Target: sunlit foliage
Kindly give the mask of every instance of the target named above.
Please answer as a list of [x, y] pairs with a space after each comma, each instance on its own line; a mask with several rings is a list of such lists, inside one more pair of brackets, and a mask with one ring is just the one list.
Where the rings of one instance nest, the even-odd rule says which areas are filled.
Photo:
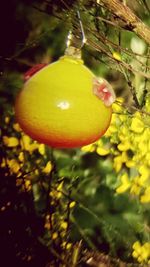
[[[4, 34], [1, 38], [0, 60], [2, 67], [0, 71], [0, 91], [1, 95], [0, 103], [0, 225], [2, 266], [7, 266], [10, 258], [15, 267], [90, 266], [149, 266], [150, 262], [150, 112], [150, 99], [149, 66], [150, 56], [148, 44], [136, 35], [128, 21], [120, 19], [119, 15], [112, 14], [100, 1], [32, 1], [16, 1], [16, 7], [12, 0], [6, 7], [6, 18], [9, 22], [8, 30], [5, 24]], [[113, 113], [110, 127], [102, 138], [93, 144], [77, 149], [59, 150], [50, 148], [33, 140], [21, 130], [14, 116], [14, 101], [25, 80], [24, 73], [36, 64], [47, 64], [56, 60], [65, 53], [67, 35], [71, 28], [75, 38], [74, 43], [81, 47], [79, 20], [75, 14], [79, 8], [87, 42], [82, 49], [82, 56], [85, 63], [97, 76], [102, 76], [110, 82], [115, 91], [117, 98], [113, 106]], [[149, 2], [145, 0], [119, 1], [130, 7], [145, 24], [149, 25], [149, 15], [150, 11]]]

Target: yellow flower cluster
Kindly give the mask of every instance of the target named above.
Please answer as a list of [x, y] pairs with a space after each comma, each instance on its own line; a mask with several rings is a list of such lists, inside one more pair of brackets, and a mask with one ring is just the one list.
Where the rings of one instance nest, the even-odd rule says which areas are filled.
[[[51, 202], [51, 206], [55, 206], [55, 210], [53, 213], [49, 214], [46, 215], [45, 220], [45, 224], [44, 226], [46, 231], [50, 233], [49, 234], [52, 240], [57, 243], [58, 242], [59, 244], [60, 238], [64, 241], [60, 244], [62, 250], [70, 250], [72, 247], [72, 243], [68, 242], [68, 232], [70, 227], [69, 224], [68, 219], [66, 216], [66, 212], [67, 214], [69, 209], [69, 214], [76, 204], [75, 200], [68, 203], [66, 202], [66, 198], [64, 198], [63, 191], [63, 181], [55, 187], [50, 193]], [[57, 211], [57, 207], [60, 211], [60, 209], [64, 210], [63, 214], [61, 216]], [[59, 202], [59, 206], [58, 204]], [[67, 207], [67, 211], [66, 209]]]
[[55, 242], [57, 243], [58, 240], [58, 243], [61, 237], [64, 241], [61, 244], [61, 248], [64, 249], [70, 250], [72, 245], [70, 242], [66, 241], [65, 241], [68, 237], [68, 222], [64, 221], [64, 218], [58, 218], [57, 214], [53, 213], [53, 214], [49, 215], [51, 214], [46, 215], [45, 220], [45, 224], [44, 226], [47, 231], [49, 231], [51, 239]]
[[[24, 190], [29, 191], [32, 189], [31, 181], [31, 177], [37, 175], [39, 175], [39, 171], [40, 167], [38, 166], [41, 166], [41, 173], [47, 175], [52, 171], [53, 167], [51, 161], [47, 161], [45, 157], [46, 153], [45, 145], [32, 140], [30, 137], [23, 133], [21, 129], [20, 128], [18, 123], [11, 123], [11, 119], [7, 116], [4, 121], [5, 121], [5, 123], [4, 127], [5, 127], [10, 130], [8, 135], [6, 135], [2, 136], [3, 145], [5, 149], [6, 154], [5, 158], [2, 158], [1, 161], [0, 167], [8, 169], [7, 170], [4, 176], [13, 175], [13, 173], [16, 177], [16, 186], [20, 187], [20, 189], [24, 191]], [[30, 161], [29, 157], [33, 157], [34, 152], [37, 153], [37, 152], [42, 156], [40, 161], [40, 156], [35, 158], [35, 162], [39, 168], [33, 168], [33, 166], [29, 166], [31, 165], [26, 162]], [[41, 160], [44, 159], [43, 161]]]
[[[8, 116], [3, 120], [5, 121], [4, 128], [6, 133], [2, 137], [3, 144], [2, 144], [5, 151], [5, 157], [1, 158], [0, 167], [5, 168], [6, 172], [5, 176], [13, 175], [16, 180], [16, 186], [22, 192], [26, 191], [27, 192], [32, 191], [34, 198], [34, 202], [39, 201], [40, 195], [40, 186], [44, 187], [47, 191], [47, 182], [53, 169], [53, 165], [49, 158], [48, 150], [44, 144], [40, 144], [37, 142], [31, 139], [28, 135], [24, 134], [17, 123], [13, 123], [12, 118]], [[55, 208], [51, 214], [48, 210], [45, 218], [45, 222], [44, 227], [45, 231], [50, 238], [51, 242], [55, 242], [55, 243], [60, 245], [62, 250], [71, 250], [72, 244], [68, 240], [68, 231], [69, 227], [67, 215], [67, 210], [68, 208], [70, 213], [76, 204], [75, 200], [70, 202], [63, 194], [64, 181], [55, 181], [55, 178], [51, 183], [51, 189], [49, 193], [49, 199], [51, 206]], [[8, 206], [2, 207], [1, 211], [5, 210]]]
[[146, 242], [145, 244], [141, 245], [142, 244], [138, 241], [137, 241], [133, 244], [132, 248], [133, 248], [132, 256], [140, 263], [146, 263], [150, 264], [150, 242]]
[[133, 115], [129, 114], [122, 104], [124, 99], [118, 99], [113, 105], [113, 112], [111, 124], [105, 135], [97, 142], [88, 146], [83, 147], [81, 151], [87, 152], [91, 152], [95, 151], [101, 156], [105, 156], [111, 154], [113, 157], [113, 165], [119, 179], [120, 184], [116, 190], [117, 193], [122, 193], [130, 189], [130, 194], [139, 196], [141, 202], [144, 203], [150, 202], [150, 137], [150, 128], [148, 122], [147, 116], [137, 111]]

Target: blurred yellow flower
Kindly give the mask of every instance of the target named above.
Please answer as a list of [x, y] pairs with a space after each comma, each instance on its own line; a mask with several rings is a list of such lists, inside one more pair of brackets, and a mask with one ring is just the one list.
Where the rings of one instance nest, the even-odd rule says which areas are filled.
[[133, 248], [132, 256], [137, 259], [138, 262], [143, 263], [149, 263], [150, 257], [150, 242], [146, 242], [144, 245], [140, 245], [142, 244], [138, 241], [137, 241], [133, 244], [132, 248]]
[[60, 227], [66, 230], [68, 226], [68, 223], [64, 221], [63, 221], [60, 226], [62, 226]]
[[50, 215], [48, 213], [45, 218], [45, 222], [44, 226], [46, 229], [50, 230]]
[[20, 167], [20, 166], [17, 160], [13, 159], [9, 160], [8, 158], [7, 160], [7, 164], [10, 169], [10, 172], [13, 173], [17, 173], [19, 171]]
[[63, 181], [56, 187], [58, 188], [54, 189], [50, 192], [50, 196], [55, 197], [53, 198], [60, 199], [62, 196], [62, 191], [63, 185]]
[[137, 117], [134, 117], [132, 120], [130, 128], [131, 130], [132, 131], [136, 133], [142, 133], [144, 129], [144, 124], [142, 120]]
[[18, 123], [17, 123], [13, 124], [14, 131], [15, 130], [18, 132], [22, 131], [21, 130], [21, 129]]
[[6, 146], [10, 147], [14, 147], [18, 146], [19, 142], [17, 138], [15, 137], [11, 137], [3, 136], [3, 141]]
[[103, 147], [98, 147], [96, 150], [97, 154], [99, 154], [101, 156], [105, 156], [109, 154], [110, 153], [109, 149], [101, 148]]
[[117, 98], [115, 102], [114, 102], [112, 106], [113, 110], [113, 112], [119, 113], [123, 111], [124, 109], [122, 106], [123, 101], [124, 103], [124, 99], [120, 97], [121, 98]]
[[38, 149], [39, 153], [42, 155], [46, 154], [45, 153], [45, 145], [43, 144], [39, 144]]
[[48, 174], [50, 173], [53, 168], [53, 166], [51, 162], [52, 161], [48, 161], [46, 165], [42, 171], [43, 173]]
[[150, 149], [148, 149], [147, 154], [146, 152], [145, 159], [146, 161], [148, 166], [150, 167]]
[[19, 169], [19, 173], [18, 171], [16, 175], [17, 178], [22, 176], [22, 173]]
[[146, 203], [150, 202], [150, 186], [148, 186], [145, 190], [144, 194], [142, 195], [140, 199], [141, 203]]
[[103, 141], [102, 140], [101, 138], [96, 144], [97, 144], [97, 146], [96, 150], [97, 154], [99, 154], [101, 156], [105, 156], [109, 154], [110, 152], [110, 150], [108, 148], [108, 144], [105, 145]]
[[106, 137], [110, 137], [110, 136], [118, 131], [117, 127], [115, 125], [111, 124], [109, 128], [107, 130], [105, 134]]
[[61, 193], [63, 186], [64, 182], [63, 181], [58, 185], [57, 190], [57, 198], [60, 198], [62, 195], [62, 191]]
[[5, 123], [8, 124], [10, 120], [10, 117], [6, 116], [5, 119]]
[[71, 243], [67, 243], [66, 248], [68, 250], [71, 248], [72, 244]]
[[5, 158], [2, 158], [1, 165], [0, 165], [2, 168], [6, 167], [6, 162]]
[[122, 142], [129, 142], [130, 138], [130, 133], [128, 128], [127, 125], [121, 125], [121, 126], [118, 133], [119, 140]]
[[94, 152], [95, 150], [95, 145], [94, 144], [91, 144], [89, 145], [84, 146], [80, 149], [84, 152]]
[[116, 190], [117, 193], [119, 194], [123, 193], [128, 190], [128, 189], [131, 185], [131, 184], [128, 177], [127, 173], [125, 173], [120, 177], [121, 183], [121, 184]]
[[37, 169], [36, 168], [34, 172], [35, 174], [36, 175], [38, 176], [39, 174], [39, 170]]
[[141, 174], [140, 179], [140, 181], [144, 183], [146, 181], [147, 181], [150, 176], [150, 169], [147, 167], [149, 166], [143, 165], [139, 167], [139, 173]]
[[122, 60], [121, 55], [117, 52], [113, 52], [113, 58], [117, 60], [117, 61], [121, 61]]
[[120, 154], [118, 157], [117, 155], [114, 159], [114, 169], [115, 169], [117, 173], [121, 170], [122, 165], [123, 161], [122, 163], [122, 158]]
[[121, 152], [123, 153], [119, 155], [114, 158], [114, 170], [115, 168], [116, 172], [119, 172], [121, 170], [122, 166], [122, 164], [127, 162], [128, 161], [128, 157], [126, 153], [127, 152]]
[[136, 163], [134, 159], [132, 158], [133, 159], [128, 159], [128, 161], [126, 161], [125, 165], [129, 168], [131, 168], [136, 166]]
[[136, 176], [138, 177], [134, 177], [132, 181], [131, 186], [130, 193], [135, 195], [139, 195], [141, 191], [143, 184], [144, 183], [140, 180], [140, 176]]
[[24, 162], [24, 153], [22, 152], [20, 152], [18, 157], [19, 161]]
[[20, 142], [21, 144], [22, 149], [28, 151], [32, 153], [34, 150], [38, 148], [38, 143], [36, 141], [32, 141], [30, 137], [26, 135], [23, 134]]
[[25, 187], [26, 191], [30, 191], [32, 189], [31, 182], [30, 180], [25, 179]]
[[130, 144], [129, 140], [124, 139], [124, 141], [117, 146], [120, 151], [126, 151], [130, 149], [131, 147], [131, 142]]
[[64, 247], [68, 250], [71, 248], [72, 244], [71, 243], [67, 243], [65, 240], [62, 244], [63, 249]]
[[70, 209], [74, 207], [76, 204], [75, 200], [74, 202], [73, 200], [71, 203], [70, 201], [69, 207]]
[[52, 239], [54, 240], [58, 238], [58, 233], [56, 232], [55, 231], [52, 235]]

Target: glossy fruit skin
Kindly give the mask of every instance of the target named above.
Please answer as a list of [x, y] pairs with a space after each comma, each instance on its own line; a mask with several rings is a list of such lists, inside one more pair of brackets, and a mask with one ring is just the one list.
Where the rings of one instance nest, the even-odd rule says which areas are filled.
[[66, 56], [64, 56], [57, 61], [45, 67], [32, 76], [24, 85], [23, 89], [17, 97], [15, 107], [16, 118], [24, 132], [34, 139], [40, 142], [48, 145], [52, 147], [63, 148], [69, 148], [80, 147], [92, 143], [105, 133], [110, 123], [112, 111], [111, 107], [106, 107], [101, 99], [100, 99], [92, 92], [94, 75], [83, 63], [82, 60], [76, 59]]

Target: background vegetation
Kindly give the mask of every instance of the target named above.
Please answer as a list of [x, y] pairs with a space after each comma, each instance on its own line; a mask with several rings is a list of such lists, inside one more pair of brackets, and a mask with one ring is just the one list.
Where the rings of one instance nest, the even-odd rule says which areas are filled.
[[[149, 208], [150, 196], [150, 89], [149, 80], [150, 76], [149, 29], [150, 5], [148, 0], [120, 1], [114, 0], [90, 1], [47, 0], [43, 1], [13, 0], [9, 1], [5, 0], [1, 13], [0, 73], [1, 77], [0, 88], [1, 97], [0, 102], [1, 125], [0, 134], [1, 141], [0, 158], [0, 225], [1, 263], [3, 267], [11, 265], [16, 267], [84, 266], [150, 266], [150, 212]], [[59, 150], [49, 148], [32, 140], [22, 132], [14, 117], [14, 101], [24, 82], [24, 74], [29, 68], [41, 63], [49, 64], [64, 54], [69, 29], [73, 31], [75, 38], [75, 44], [79, 47], [81, 36], [77, 11], [79, 9], [87, 40], [82, 50], [82, 56], [86, 65], [96, 74], [105, 78], [111, 83], [115, 91], [117, 99], [113, 106], [113, 115], [110, 127], [104, 136], [97, 142], [81, 149]]]

